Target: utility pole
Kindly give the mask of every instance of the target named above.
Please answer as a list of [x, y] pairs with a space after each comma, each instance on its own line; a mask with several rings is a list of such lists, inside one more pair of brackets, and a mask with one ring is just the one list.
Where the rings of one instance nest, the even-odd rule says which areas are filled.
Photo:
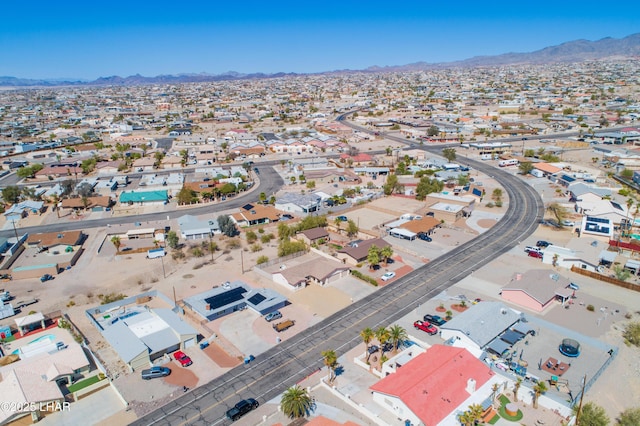
[[578, 410], [576, 416], [576, 426], [580, 426], [580, 418], [582, 410], [583, 401], [586, 384], [586, 377], [587, 379], [586, 373], [583, 379], [583, 382], [580, 399]]

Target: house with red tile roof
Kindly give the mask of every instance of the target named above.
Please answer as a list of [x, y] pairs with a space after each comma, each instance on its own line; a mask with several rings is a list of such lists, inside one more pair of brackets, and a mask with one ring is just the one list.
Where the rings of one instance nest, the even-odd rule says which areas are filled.
[[465, 349], [442, 345], [434, 345], [425, 352], [415, 357], [401, 367], [396, 372], [385, 377], [370, 387], [374, 401], [401, 419], [409, 420], [413, 424], [423, 424], [427, 426], [450, 424], [451, 415], [467, 409], [466, 401], [477, 392], [490, 394], [495, 375], [490, 368]]

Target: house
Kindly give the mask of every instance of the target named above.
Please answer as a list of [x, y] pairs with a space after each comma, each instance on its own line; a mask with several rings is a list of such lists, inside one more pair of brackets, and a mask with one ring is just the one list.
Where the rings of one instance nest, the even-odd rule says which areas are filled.
[[317, 258], [301, 263], [292, 267], [281, 268], [271, 274], [273, 281], [289, 288], [299, 289], [303, 288], [312, 283], [315, 283], [322, 286], [332, 283], [341, 278], [349, 275], [350, 267], [345, 266], [341, 263], [334, 260], [322, 257]]
[[470, 307], [466, 310], [453, 317], [450, 321], [440, 327], [441, 337], [446, 341], [450, 341], [453, 346], [466, 348], [478, 358], [493, 340], [520, 320], [520, 315], [500, 302], [493, 302], [483, 301]]
[[184, 299], [185, 305], [196, 313], [205, 321], [211, 321], [243, 309], [248, 308], [262, 315], [280, 308], [287, 304], [287, 299], [280, 294], [268, 288], [255, 289], [243, 282], [237, 281], [223, 283], [221, 286], [216, 285], [211, 289], [206, 291]]
[[60, 203], [60, 209], [85, 210], [89, 209], [95, 211], [101, 211], [110, 208], [113, 204], [113, 202], [109, 196], [93, 196], [89, 197], [86, 197], [86, 206], [83, 198], [69, 198], [63, 199]]
[[192, 215], [184, 215], [178, 218], [178, 226], [180, 230], [181, 237], [187, 240], [191, 240], [207, 238], [222, 233], [216, 219], [206, 219], [202, 220]]
[[597, 194], [591, 193], [586, 193], [581, 195], [575, 204], [576, 211], [595, 219], [605, 219], [610, 223], [615, 224], [619, 224], [627, 220], [630, 216], [627, 206], [607, 198], [603, 198]]
[[155, 158], [144, 157], [136, 160], [132, 163], [132, 169], [138, 172], [147, 171], [153, 171], [155, 167]]
[[350, 246], [345, 247], [336, 253], [336, 257], [342, 261], [354, 265], [364, 262], [367, 260], [369, 248], [374, 245], [380, 249], [391, 245], [381, 238], [375, 238], [368, 240], [362, 241]]
[[198, 331], [188, 324], [171, 309], [167, 308], [153, 308], [137, 302], [157, 297], [173, 308], [174, 303], [164, 295], [156, 291], [151, 291], [108, 304], [95, 306], [85, 311], [86, 315], [131, 371], [135, 371], [150, 367], [153, 361], [179, 349], [184, 349], [195, 346], [197, 339]]
[[311, 229], [302, 231], [297, 234], [297, 238], [304, 242], [308, 245], [317, 244], [322, 241], [329, 241], [329, 234], [327, 230], [321, 227]]
[[[570, 269], [574, 266], [578, 268], [592, 271], [596, 271], [599, 263], [597, 255], [602, 249], [592, 249], [597, 246], [597, 242], [586, 245], [584, 241], [580, 241], [578, 247], [571, 248], [552, 245], [548, 246], [543, 252], [542, 263]], [[590, 257], [587, 252], [592, 252]]]
[[407, 230], [417, 234], [418, 233], [422, 232], [430, 234], [437, 228], [441, 226], [441, 221], [431, 216], [426, 216], [420, 219], [410, 220], [403, 223], [399, 225], [399, 227]]
[[567, 288], [570, 283], [570, 280], [561, 276], [553, 271], [542, 269], [537, 269], [515, 274], [510, 281], [501, 291], [501, 299], [536, 312], [542, 312], [550, 306], [557, 299], [563, 303], [567, 301], [573, 291]]
[[464, 402], [477, 393], [490, 395], [492, 384], [499, 382], [490, 368], [463, 348], [441, 345], [434, 345], [425, 352], [418, 355], [399, 368], [370, 387], [374, 402], [395, 415], [398, 419], [402, 419], [411, 424], [432, 426], [450, 424], [446, 419], [453, 413], [467, 410], [469, 405]]
[[275, 207], [277, 210], [302, 214], [313, 212], [318, 210], [321, 204], [321, 198], [314, 194], [303, 194], [288, 192], [283, 194], [276, 199]]
[[136, 191], [132, 190], [130, 191], [123, 191], [120, 195], [119, 201], [121, 205], [131, 205], [135, 204], [140, 205], [155, 205], [166, 204], [168, 201], [168, 194], [167, 190], [147, 191]]
[[[53, 340], [48, 345], [48, 350], [43, 350], [43, 345], [38, 342], [38, 346], [33, 348], [30, 352], [30, 356], [21, 356], [21, 360], [0, 367], [0, 392], [5, 403], [20, 406], [46, 407], [66, 404], [64, 395], [59, 383], [64, 379], [69, 384], [90, 370], [90, 364], [82, 347], [74, 342], [69, 341], [65, 350], [58, 350], [57, 341]], [[41, 413], [37, 409], [32, 414], [30, 410], [19, 411], [3, 409], [0, 412], [0, 423], [6, 424], [31, 413], [32, 419], [41, 417]], [[27, 350], [32, 345], [27, 345], [23, 348]]]
[[40, 201], [26, 200], [13, 205], [3, 213], [5, 217], [8, 222], [19, 221], [23, 217], [25, 217], [30, 214], [40, 214], [43, 210], [44, 202]]
[[276, 222], [280, 219], [280, 213], [273, 206], [257, 204], [247, 204], [240, 208], [240, 212], [231, 215], [232, 220], [240, 227], [244, 227]]

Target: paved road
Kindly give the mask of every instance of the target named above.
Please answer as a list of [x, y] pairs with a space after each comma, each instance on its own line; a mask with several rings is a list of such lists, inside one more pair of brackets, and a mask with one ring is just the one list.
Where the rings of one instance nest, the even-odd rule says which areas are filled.
[[[154, 221], [166, 220], [168, 215], [171, 219], [187, 214], [196, 215], [209, 214], [240, 207], [248, 202], [257, 200], [259, 192], [264, 192], [269, 196], [276, 193], [280, 189], [284, 182], [280, 176], [273, 167], [267, 166], [261, 164], [259, 169], [260, 173], [259, 176], [260, 180], [257, 188], [250, 192], [240, 194], [223, 202], [204, 206], [177, 210], [166, 212], [160, 212], [144, 214], [135, 216], [123, 216], [85, 221], [71, 222], [64, 222], [52, 224], [19, 228], [20, 234], [24, 233], [55, 232], [102, 227], [108, 224], [112, 225], [121, 224], [132, 224], [133, 222]], [[0, 236], [9, 237], [15, 235], [13, 230], [0, 231]]]
[[509, 207], [504, 217], [492, 228], [482, 235], [392, 283], [260, 355], [248, 366], [242, 365], [136, 421], [133, 425], [206, 425], [229, 424], [225, 417], [225, 411], [242, 398], [252, 397], [263, 403], [275, 397], [288, 388], [323, 366], [321, 351], [333, 349], [340, 356], [361, 342], [359, 334], [362, 329], [369, 327], [387, 326], [410, 312], [420, 304], [432, 298], [485, 264], [509, 250], [522, 240], [534, 232], [544, 213], [543, 203], [538, 194], [530, 186], [501, 170], [475, 160], [467, 160], [468, 164], [480, 171], [493, 176], [503, 187], [509, 198]]

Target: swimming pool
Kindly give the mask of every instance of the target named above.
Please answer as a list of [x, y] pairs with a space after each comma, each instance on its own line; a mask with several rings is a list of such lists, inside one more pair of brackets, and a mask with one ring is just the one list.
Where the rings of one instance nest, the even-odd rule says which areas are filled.
[[[23, 346], [23, 348], [35, 343], [41, 342], [47, 340], [50, 342], [54, 342], [57, 338], [52, 334], [47, 334], [42, 336], [41, 336], [29, 342], [27, 345]], [[10, 353], [15, 355], [19, 355], [21, 351], [21, 349], [17, 349]]]

